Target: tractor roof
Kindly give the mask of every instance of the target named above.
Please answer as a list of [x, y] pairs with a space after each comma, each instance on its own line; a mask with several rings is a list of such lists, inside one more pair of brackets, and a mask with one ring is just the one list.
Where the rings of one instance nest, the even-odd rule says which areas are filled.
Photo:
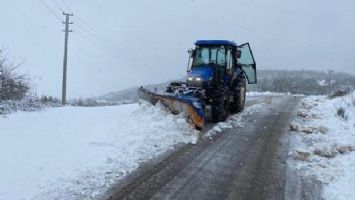
[[199, 40], [195, 42], [195, 45], [204, 46], [223, 45], [236, 47], [238, 45], [235, 42], [226, 40]]

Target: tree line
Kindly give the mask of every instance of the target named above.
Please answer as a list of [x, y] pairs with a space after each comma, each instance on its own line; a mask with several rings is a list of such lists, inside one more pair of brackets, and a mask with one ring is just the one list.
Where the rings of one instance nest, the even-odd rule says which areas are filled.
[[[258, 84], [253, 85], [249, 85], [248, 91], [252, 91], [265, 92], [265, 91], [285, 93], [289, 92], [293, 94], [316, 95], [324, 95], [329, 93], [329, 77], [328, 73], [324, 71], [302, 70], [258, 70]], [[335, 92], [339, 90], [351, 89], [355, 88], [355, 76], [349, 74], [343, 73], [333, 73], [331, 80], [331, 93]]]

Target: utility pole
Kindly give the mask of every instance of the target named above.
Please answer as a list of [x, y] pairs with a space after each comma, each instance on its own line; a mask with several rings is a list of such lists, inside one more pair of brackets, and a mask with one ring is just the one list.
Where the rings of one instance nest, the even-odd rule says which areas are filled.
[[63, 64], [63, 74], [62, 91], [62, 105], [65, 105], [66, 103], [66, 96], [67, 78], [67, 56], [68, 44], [68, 40], [69, 32], [71, 32], [73, 31], [69, 29], [69, 25], [72, 24], [73, 24], [73, 22], [69, 22], [69, 18], [74, 15], [63, 12], [63, 16], [64, 14], [66, 18], [65, 22], [63, 22], [65, 25], [65, 31], [64, 29], [65, 35], [64, 53]]
[[329, 98], [331, 95], [331, 81], [332, 77], [331, 79], [333, 71], [334, 70], [328, 70], [328, 75], [329, 75], [328, 79], [329, 91]]

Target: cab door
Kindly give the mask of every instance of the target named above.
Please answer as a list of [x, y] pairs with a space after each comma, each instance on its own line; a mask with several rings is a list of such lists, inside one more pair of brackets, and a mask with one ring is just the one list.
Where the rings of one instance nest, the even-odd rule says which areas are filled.
[[253, 84], [257, 83], [256, 63], [255, 62], [253, 54], [249, 44], [248, 42], [237, 47], [238, 53], [240, 55], [237, 55], [238, 59], [238, 65], [241, 66], [242, 69], [247, 78], [249, 84]]

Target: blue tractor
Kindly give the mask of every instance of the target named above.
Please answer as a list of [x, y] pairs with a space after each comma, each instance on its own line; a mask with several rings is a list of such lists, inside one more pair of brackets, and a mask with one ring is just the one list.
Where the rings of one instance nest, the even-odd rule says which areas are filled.
[[138, 94], [141, 99], [149, 102], [155, 104], [159, 102], [167, 107], [174, 114], [184, 113], [185, 116], [192, 121], [196, 128], [201, 129], [204, 127], [205, 115], [205, 110], [206, 106], [211, 106], [212, 119], [216, 122], [224, 121], [229, 113], [237, 113], [244, 109], [246, 93], [246, 83], [253, 84], [257, 82], [256, 75], [256, 65], [249, 43], [238, 45], [232, 41], [220, 40], [200, 40], [195, 43], [195, 48], [188, 51], [189, 57], [186, 82], [171, 82], [164, 93], [152, 92], [142, 87], [138, 89]]
[[241, 111], [244, 109], [246, 93], [246, 81], [250, 84], [254, 84], [257, 82], [256, 75], [256, 65], [252, 51], [250, 48], [249, 42], [238, 46], [235, 42], [223, 40], [197, 40], [194, 49], [189, 50], [189, 58], [186, 82], [172, 82], [165, 92], [172, 93], [187, 91], [193, 91], [194, 96], [199, 98], [203, 106], [211, 106], [212, 119], [216, 122], [224, 121], [229, 113], [236, 113]]

